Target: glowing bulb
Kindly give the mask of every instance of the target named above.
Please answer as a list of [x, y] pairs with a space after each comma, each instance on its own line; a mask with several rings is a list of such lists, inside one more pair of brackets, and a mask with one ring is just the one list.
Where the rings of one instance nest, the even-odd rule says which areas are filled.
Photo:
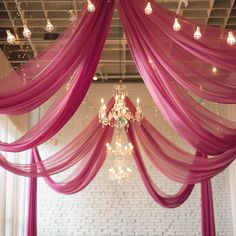
[[77, 17], [73, 10], [70, 9], [69, 11], [70, 17], [69, 15], [69, 20], [72, 24], [75, 20], [76, 22]]
[[97, 75], [96, 77], [95, 75], [93, 78], [94, 81], [97, 81], [98, 79]]
[[92, 2], [91, 0], [87, 0], [87, 5], [88, 3], [87, 8], [87, 10], [90, 12], [94, 12], [96, 8], [95, 7], [95, 6]]
[[151, 3], [149, 2], [148, 2], [145, 8], [145, 14], [147, 15], [151, 15], [153, 10], [152, 9]]
[[29, 30], [27, 25], [25, 23], [23, 26], [23, 34], [24, 38], [29, 39], [30, 38], [32, 34], [30, 30]]
[[212, 67], [212, 72], [215, 73], [217, 72], [217, 68], [216, 67]]
[[100, 101], [103, 106], [104, 103], [104, 98], [100, 98], [102, 99]]
[[178, 31], [180, 31], [181, 27], [181, 26], [177, 18], [176, 17], [173, 25], [173, 30]]
[[195, 32], [194, 33], [194, 38], [197, 40], [201, 39], [202, 35], [200, 29], [200, 28], [198, 25], [197, 28]]
[[10, 44], [14, 44], [16, 39], [14, 35], [9, 31], [11, 30], [6, 30], [7, 36], [7, 42]]
[[50, 19], [47, 19], [47, 23], [45, 29], [47, 32], [52, 33], [54, 29], [54, 27], [51, 22]]
[[136, 102], [139, 107], [140, 104], [140, 100], [141, 99], [137, 98]]
[[236, 41], [236, 40], [232, 31], [230, 31], [228, 32], [227, 43], [231, 46], [235, 45]]

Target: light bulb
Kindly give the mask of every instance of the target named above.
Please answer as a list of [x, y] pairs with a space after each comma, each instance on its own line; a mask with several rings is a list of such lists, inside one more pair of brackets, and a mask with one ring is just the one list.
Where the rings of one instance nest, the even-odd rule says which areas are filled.
[[51, 22], [50, 19], [47, 19], [47, 23], [45, 29], [47, 32], [52, 33], [54, 29], [54, 27]]
[[11, 30], [6, 30], [7, 36], [7, 42], [10, 44], [14, 44], [16, 39], [14, 35], [9, 31]]
[[25, 23], [23, 26], [23, 34], [24, 38], [29, 39], [30, 38], [32, 34], [30, 30], [29, 30], [27, 25]]
[[232, 31], [230, 31], [228, 32], [227, 43], [231, 46], [235, 45], [236, 41], [236, 40]]
[[97, 81], [98, 79], [99, 78], [95, 75], [93, 78], [94, 81]]
[[103, 106], [104, 103], [104, 98], [100, 98], [102, 99], [100, 101]]
[[197, 40], [201, 39], [202, 35], [200, 29], [200, 28], [198, 25], [197, 28], [195, 32], [194, 33], [194, 38]]
[[176, 31], [180, 31], [181, 27], [180, 22], [179, 24], [178, 18], [175, 18], [175, 20], [173, 26], [173, 30]]
[[91, 0], [87, 0], [87, 5], [88, 3], [87, 10], [90, 12], [94, 12], [96, 8], [95, 7], [95, 6], [92, 2]]
[[147, 15], [151, 15], [153, 10], [152, 9], [151, 3], [149, 2], [148, 2], [145, 8], [145, 14]]
[[137, 98], [136, 102], [139, 107], [140, 104], [140, 100], [141, 99]]
[[70, 9], [69, 11], [70, 17], [69, 15], [69, 20], [72, 24], [75, 20], [76, 22], [77, 17], [73, 10]]
[[212, 72], [215, 73], [217, 72], [217, 68], [216, 67], [212, 67]]

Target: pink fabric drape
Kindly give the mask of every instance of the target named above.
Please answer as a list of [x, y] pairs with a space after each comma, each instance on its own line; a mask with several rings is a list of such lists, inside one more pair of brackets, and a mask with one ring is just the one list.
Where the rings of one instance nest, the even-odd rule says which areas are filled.
[[[202, 216], [201, 221], [202, 219], [202, 236], [214, 236], [216, 235], [215, 228], [214, 211], [213, 198], [212, 193], [211, 180], [209, 179], [205, 181], [202, 181], [201, 184], [201, 200]], [[198, 156], [202, 158], [207, 158], [207, 156], [203, 154], [199, 153], [198, 152]]]
[[[33, 177], [29, 179], [29, 188], [28, 207], [28, 212], [27, 229], [27, 236], [37, 236], [37, 178], [36, 178]], [[33, 154], [32, 152], [31, 160], [31, 164], [35, 164], [35, 159]]]
[[[154, 13], [150, 16], [145, 15], [144, 10], [146, 2], [140, 0], [136, 1], [133, 0], [129, 1], [120, 0], [118, 4], [119, 11], [125, 31], [126, 37], [133, 57], [136, 65], [154, 101], [164, 116], [176, 131], [198, 150], [209, 155], [215, 155], [220, 154], [235, 147], [236, 141], [236, 127], [235, 123], [229, 121], [209, 111], [200, 105], [188, 94], [187, 87], [183, 88], [180, 79], [185, 80], [186, 84], [196, 83], [196, 91], [191, 92], [201, 91], [197, 95], [205, 94], [207, 98], [215, 101], [219, 101], [217, 97], [223, 94], [225, 99], [233, 99], [230, 101], [225, 101], [221, 100], [221, 102], [234, 102], [235, 83], [231, 78], [235, 75], [228, 72], [221, 71], [216, 75], [212, 75], [212, 65], [195, 56], [185, 48], [180, 47], [177, 43], [175, 44], [164, 31], [168, 28], [172, 28], [172, 25], [162, 25], [160, 19], [163, 13], [159, 14], [162, 10], [158, 4], [153, 4]], [[215, 40], [214, 48], [223, 59], [226, 54], [224, 61], [230, 63], [231, 61], [227, 59], [231, 54], [232, 63], [236, 64], [235, 59], [235, 48], [227, 46], [226, 39], [223, 46], [223, 40], [218, 48]], [[192, 43], [194, 45], [205, 45], [204, 41]], [[181, 31], [172, 33], [173, 34], [182, 34]], [[224, 91], [230, 88], [232, 93]], [[187, 37], [193, 37], [193, 32]], [[215, 29], [216, 32], [220, 33], [220, 30]], [[209, 36], [210, 43], [212, 38], [214, 38]], [[224, 50], [219, 49], [221, 45]], [[175, 21], [172, 15], [171, 20]], [[182, 25], [183, 31], [185, 25]], [[209, 28], [210, 32], [213, 29]], [[218, 87], [215, 86], [219, 83]]]
[[[91, 67], [90, 71], [80, 73], [85, 75], [86, 80], [90, 80], [91, 76], [90, 74], [94, 74], [107, 33], [110, 23], [111, 17], [113, 13], [114, 0], [109, 4], [105, 4], [100, 0], [95, 0], [97, 11], [93, 13], [88, 13], [86, 3], [77, 21], [72, 25], [53, 43], [35, 58], [31, 60], [9, 75], [1, 79], [0, 96], [0, 114], [20, 114], [28, 112], [37, 107], [47, 100], [67, 81], [68, 82], [74, 71], [82, 64], [87, 63], [91, 63]], [[90, 53], [94, 53], [94, 57], [89, 56]], [[63, 97], [63, 96], [60, 97], [60, 101]], [[103, 26], [101, 30], [101, 25]]]
[[[97, 10], [88, 18], [90, 19], [87, 23], [89, 24], [88, 29], [92, 30], [89, 34], [89, 38], [87, 38], [82, 51], [76, 56], [80, 57], [80, 65], [72, 76], [68, 90], [64, 90], [57, 100], [39, 122], [27, 132], [27, 133], [17, 140], [11, 143], [0, 142], [0, 151], [17, 152], [26, 150], [37, 146], [45, 142], [57, 133], [70, 119], [80, 105], [86, 94], [91, 83], [94, 74], [96, 70], [107, 34], [113, 13], [114, 7], [114, 1], [104, 4], [103, 0], [98, 0], [96, 3]], [[55, 68], [51, 69], [55, 71]], [[74, 47], [76, 47], [75, 43]], [[33, 94], [33, 87], [32, 92]]]
[[134, 148], [133, 155], [139, 171], [145, 185], [148, 191], [154, 200], [159, 204], [164, 207], [171, 208], [175, 208], [181, 205], [187, 200], [191, 193], [194, 187], [194, 185], [188, 184], [184, 184], [181, 188], [177, 193], [173, 195], [169, 195], [161, 191], [155, 184], [151, 179], [147, 171], [141, 156], [133, 131], [131, 127], [129, 127], [128, 133], [128, 137], [129, 141], [133, 144]]

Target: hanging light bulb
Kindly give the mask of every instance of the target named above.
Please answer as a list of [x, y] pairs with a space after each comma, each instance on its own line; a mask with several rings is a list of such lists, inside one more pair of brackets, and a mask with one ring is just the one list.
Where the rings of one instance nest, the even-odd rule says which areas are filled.
[[77, 17], [73, 10], [70, 9], [69, 11], [70, 17], [69, 15], [69, 20], [72, 24], [75, 20], [76, 22]]
[[178, 31], [181, 29], [181, 26], [178, 20], [178, 18], [175, 18], [175, 20], [173, 26], [173, 30]]
[[145, 14], [147, 15], [151, 15], [153, 10], [152, 9], [151, 3], [149, 2], [148, 2], [145, 8]]
[[92, 2], [91, 0], [87, 0], [87, 5], [88, 3], [87, 10], [90, 12], [94, 12], [96, 8], [95, 7], [95, 6]]
[[23, 35], [25, 39], [26, 37], [26, 39], [30, 38], [32, 34], [30, 30], [29, 30], [27, 25], [25, 23], [23, 26]]
[[194, 33], [194, 38], [197, 40], [201, 39], [202, 35], [200, 29], [200, 28], [198, 25], [197, 28], [195, 32]]
[[52, 33], [54, 29], [54, 27], [51, 22], [50, 19], [47, 19], [47, 23], [45, 29], [47, 32]]
[[10, 44], [14, 44], [16, 39], [14, 35], [9, 31], [11, 30], [6, 30], [7, 36], [7, 42]]
[[232, 46], [236, 43], [236, 40], [232, 31], [230, 31], [228, 32], [227, 43]]

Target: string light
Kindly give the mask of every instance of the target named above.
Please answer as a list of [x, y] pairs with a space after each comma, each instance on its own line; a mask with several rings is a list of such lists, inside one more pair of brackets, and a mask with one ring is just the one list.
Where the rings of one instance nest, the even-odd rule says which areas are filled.
[[149, 2], [148, 2], [145, 8], [145, 14], [147, 15], [151, 15], [153, 10], [152, 9], [151, 3]]
[[50, 19], [47, 19], [47, 23], [45, 29], [47, 32], [52, 33], [54, 29], [54, 27], [51, 22]]
[[87, 0], [87, 5], [88, 3], [87, 10], [90, 12], [94, 12], [96, 8], [95, 7], [95, 6], [92, 2], [91, 0]]
[[236, 41], [236, 40], [232, 31], [230, 31], [228, 32], [227, 43], [231, 46], [235, 45]]
[[180, 22], [179, 24], [178, 18], [175, 18], [175, 20], [173, 26], [173, 30], [178, 31], [180, 31], [181, 27]]
[[197, 40], [201, 39], [202, 35], [200, 29], [200, 28], [198, 25], [197, 28], [195, 32], [194, 33], [194, 38]]
[[10, 44], [14, 44], [16, 39], [14, 35], [9, 31], [11, 30], [6, 30], [7, 36], [7, 42]]
[[27, 25], [25, 23], [23, 26], [24, 31], [23, 29], [23, 34], [24, 38], [29, 39], [30, 38], [32, 34], [30, 30], [29, 30]]
[[94, 81], [97, 81], [98, 79], [99, 78], [95, 75], [93, 78]]

